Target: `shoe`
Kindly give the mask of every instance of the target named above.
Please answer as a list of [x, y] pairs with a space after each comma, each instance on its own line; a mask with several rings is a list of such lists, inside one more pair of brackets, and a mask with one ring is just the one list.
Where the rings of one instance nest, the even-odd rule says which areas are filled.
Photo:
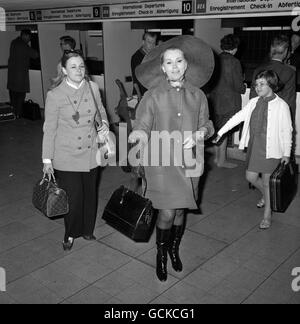
[[263, 230], [266, 230], [270, 228], [271, 226], [271, 219], [263, 219], [261, 223], [260, 224], [259, 228]]
[[63, 247], [64, 251], [69, 251], [71, 250], [73, 246], [74, 240], [73, 238], [69, 238], [68, 241], [69, 242], [63, 242], [62, 245], [63, 243]]
[[263, 198], [257, 203], [256, 207], [257, 205], [257, 208], [264, 208], [265, 206], [265, 202]]
[[84, 235], [83, 238], [84, 239], [88, 241], [95, 241], [96, 239], [97, 238], [93, 235]]

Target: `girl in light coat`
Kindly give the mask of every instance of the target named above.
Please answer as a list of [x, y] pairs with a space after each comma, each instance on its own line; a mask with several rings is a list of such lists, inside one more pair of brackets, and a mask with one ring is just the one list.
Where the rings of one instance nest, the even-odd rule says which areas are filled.
[[257, 207], [261, 208], [265, 207], [263, 220], [260, 224], [260, 229], [267, 229], [271, 226], [272, 210], [271, 212], [269, 181], [271, 175], [279, 163], [289, 163], [292, 144], [292, 125], [289, 107], [286, 102], [274, 93], [278, 91], [280, 82], [276, 73], [270, 70], [261, 72], [255, 77], [255, 87], [258, 97], [252, 99], [241, 111], [236, 114], [218, 131], [217, 136], [214, 142], [217, 143], [224, 134], [242, 122], [244, 122], [242, 135], [239, 146], [242, 150], [247, 146], [247, 166], [246, 179], [262, 192], [263, 198], [258, 202]]

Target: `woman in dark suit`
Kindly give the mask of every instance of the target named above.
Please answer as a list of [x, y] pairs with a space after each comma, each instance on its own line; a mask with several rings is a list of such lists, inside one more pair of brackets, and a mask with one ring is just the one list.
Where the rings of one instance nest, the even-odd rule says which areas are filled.
[[[212, 123], [209, 119], [208, 106], [205, 95], [199, 88], [207, 82], [213, 70], [213, 57], [211, 49], [199, 39], [191, 36], [180, 36], [160, 45], [146, 56], [145, 61], [136, 70], [137, 76], [141, 83], [150, 89], [145, 94], [139, 105], [133, 131], [128, 138], [131, 143], [142, 141], [147, 145], [148, 139], [151, 158], [157, 158], [158, 164], [145, 167], [145, 173], [147, 181], [147, 197], [152, 201], [154, 208], [159, 210], [156, 227], [157, 259], [156, 273], [159, 281], [167, 281], [167, 254], [169, 253], [174, 270], [180, 272], [183, 268], [179, 255], [179, 247], [183, 232], [185, 209], [197, 209], [197, 193], [199, 178], [203, 172], [203, 152], [199, 150], [202, 157], [202, 162], [199, 172], [189, 176], [186, 161], [179, 164], [175, 163], [187, 152], [196, 149], [197, 137], [199, 133], [203, 143], [204, 139], [213, 135], [214, 131]], [[163, 140], [170, 144], [170, 150], [154, 143], [157, 133], [163, 136]], [[165, 167], [164, 158], [169, 158], [170, 163]], [[167, 135], [176, 136], [175, 141], [171, 140]]]
[[93, 233], [95, 225], [97, 206], [96, 184], [98, 168], [97, 155], [98, 150], [97, 133], [94, 122], [99, 119], [91, 91], [93, 91], [102, 119], [103, 125], [98, 131], [100, 141], [104, 141], [109, 131], [107, 116], [101, 101], [100, 93], [97, 84], [86, 79], [86, 69], [83, 58], [78, 51], [66, 51], [61, 60], [62, 68], [61, 75], [47, 95], [45, 110], [45, 116], [42, 159], [44, 164], [44, 173], [50, 175], [55, 174], [59, 180], [60, 187], [66, 191], [69, 201], [69, 212], [65, 217], [65, 235], [63, 243], [64, 250], [70, 250], [73, 245], [74, 239], [82, 236], [85, 240], [95, 240]]
[[[236, 36], [230, 34], [221, 39], [221, 46], [222, 52], [219, 56], [219, 70], [217, 74], [218, 81], [216, 86], [211, 93], [210, 97], [213, 109], [214, 119], [214, 125], [217, 131], [237, 112], [242, 108], [242, 103], [241, 94], [244, 94], [246, 90], [246, 86], [243, 81], [244, 80], [241, 65], [238, 59], [233, 56], [238, 52], [239, 40]], [[228, 138], [225, 136], [219, 144], [219, 145], [215, 147], [215, 162], [218, 167], [233, 168], [237, 166], [226, 161], [226, 154]]]

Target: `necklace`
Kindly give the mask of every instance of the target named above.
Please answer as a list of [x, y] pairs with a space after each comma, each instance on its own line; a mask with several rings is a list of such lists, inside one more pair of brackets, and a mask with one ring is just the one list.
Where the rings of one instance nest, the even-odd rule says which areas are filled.
[[[78, 126], [79, 124], [80, 115], [79, 111], [78, 111], [83, 98], [84, 92], [83, 90], [78, 104], [75, 108], [69, 96], [67, 96], [70, 103], [74, 111], [74, 114], [72, 116], [73, 120], [75, 121]], [[76, 101], [75, 102], [76, 104]]]

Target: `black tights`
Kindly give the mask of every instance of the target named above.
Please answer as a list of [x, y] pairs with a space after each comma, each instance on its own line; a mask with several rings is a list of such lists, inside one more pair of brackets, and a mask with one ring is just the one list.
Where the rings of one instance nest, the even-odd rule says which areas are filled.
[[156, 226], [161, 229], [170, 229], [173, 225], [178, 226], [179, 226], [183, 225], [184, 221], [185, 210], [183, 209], [175, 209], [171, 210], [159, 210], [159, 212]]

